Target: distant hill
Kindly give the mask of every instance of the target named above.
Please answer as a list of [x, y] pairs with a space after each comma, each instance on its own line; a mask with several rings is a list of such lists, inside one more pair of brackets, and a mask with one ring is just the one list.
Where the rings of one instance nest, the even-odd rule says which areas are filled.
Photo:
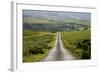
[[53, 32], [62, 31], [66, 31], [79, 30], [80, 28], [84, 29], [86, 28], [90, 28], [90, 23], [91, 25], [90, 20], [90, 14], [88, 13], [79, 13], [65, 12], [56, 12], [42, 11], [32, 11], [28, 10], [30, 11], [25, 10], [24, 12], [23, 10], [23, 28], [25, 29], [29, 29], [39, 31], [48, 31]]

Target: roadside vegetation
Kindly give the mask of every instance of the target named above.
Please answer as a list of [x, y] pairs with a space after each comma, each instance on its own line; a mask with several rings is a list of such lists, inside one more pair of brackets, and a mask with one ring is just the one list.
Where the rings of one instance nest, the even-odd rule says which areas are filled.
[[62, 40], [66, 49], [69, 49], [72, 53], [73, 55], [80, 59], [90, 59], [91, 57], [91, 36], [90, 29], [86, 29], [88, 30], [73, 31], [67, 32], [63, 32], [61, 33], [62, 37]]
[[23, 62], [35, 62], [40, 61], [43, 57], [47, 55], [50, 50], [54, 45], [55, 39], [55, 33], [45, 32], [37, 32], [32, 30], [24, 29], [23, 32]]

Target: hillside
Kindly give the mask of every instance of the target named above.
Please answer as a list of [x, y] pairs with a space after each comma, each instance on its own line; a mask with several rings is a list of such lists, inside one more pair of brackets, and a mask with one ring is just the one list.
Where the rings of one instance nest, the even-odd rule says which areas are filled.
[[30, 17], [28, 18], [24, 18], [23, 21], [23, 28], [28, 29], [36, 30], [37, 32], [37, 30], [40, 31], [48, 31], [52, 32], [61, 31], [66, 31], [79, 30], [81, 27], [83, 29], [91, 27], [90, 26], [90, 22], [87, 20], [82, 20], [72, 19], [68, 19], [60, 20], [52, 18], [51, 20], [51, 18], [45, 19], [47, 18], [42, 19], [44, 18], [39, 18], [31, 17], [33, 18]]

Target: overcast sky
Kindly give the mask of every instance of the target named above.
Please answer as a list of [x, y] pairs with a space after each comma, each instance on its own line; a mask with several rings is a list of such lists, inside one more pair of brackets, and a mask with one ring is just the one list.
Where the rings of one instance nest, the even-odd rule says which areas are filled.
[[76, 12], [69, 12], [55, 11], [46, 11], [32, 10], [23, 10], [23, 16], [26, 17], [35, 17], [39, 18], [37, 17], [42, 18], [50, 18], [63, 19], [69, 18], [74, 19], [86, 19], [90, 20], [91, 18], [91, 14], [90, 13], [86, 13], [80, 12], [82, 13]]

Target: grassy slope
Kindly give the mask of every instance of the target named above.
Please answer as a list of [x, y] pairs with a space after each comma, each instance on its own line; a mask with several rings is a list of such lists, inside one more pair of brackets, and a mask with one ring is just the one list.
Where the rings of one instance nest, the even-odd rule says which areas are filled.
[[90, 57], [90, 48], [91, 38], [90, 34], [91, 36], [90, 31], [91, 30], [80, 30], [82, 31], [77, 31], [67, 32], [63, 32], [62, 35], [62, 39], [65, 47], [69, 49], [70, 49], [73, 54], [74, 55], [79, 58], [82, 59], [90, 59], [91, 55]]
[[26, 28], [23, 32], [23, 36], [24, 34], [23, 39], [23, 62], [36, 62], [41, 60], [44, 56], [48, 54], [49, 50], [53, 47], [55, 40], [55, 34], [54, 33], [44, 32], [37, 32], [30, 30], [26, 30]]

